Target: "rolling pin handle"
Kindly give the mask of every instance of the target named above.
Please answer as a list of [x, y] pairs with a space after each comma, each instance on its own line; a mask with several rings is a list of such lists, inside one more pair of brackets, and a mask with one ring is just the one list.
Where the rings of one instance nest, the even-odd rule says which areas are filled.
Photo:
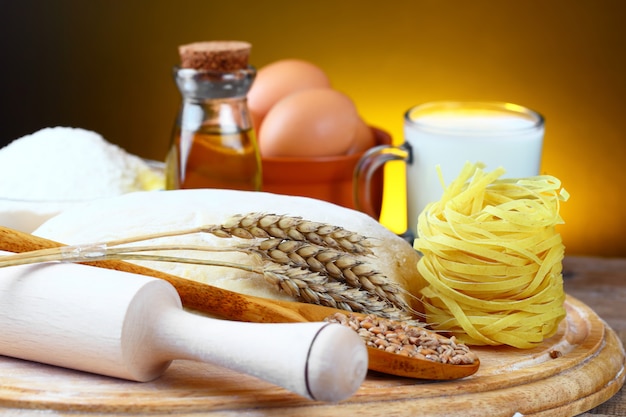
[[160, 356], [209, 362], [234, 370], [254, 376], [282, 387], [309, 399], [328, 402], [337, 402], [349, 397], [359, 388], [365, 377], [368, 367], [368, 354], [364, 342], [352, 329], [335, 323], [316, 322], [310, 323], [247, 323], [214, 319], [175, 309], [170, 309], [160, 316], [159, 324], [155, 327], [158, 333], [156, 346], [160, 346]]

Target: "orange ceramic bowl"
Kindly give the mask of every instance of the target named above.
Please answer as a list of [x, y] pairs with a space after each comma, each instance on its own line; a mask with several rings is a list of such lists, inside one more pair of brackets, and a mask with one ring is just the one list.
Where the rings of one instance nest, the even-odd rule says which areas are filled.
[[[276, 157], [262, 158], [263, 180], [263, 191], [279, 194], [309, 197], [326, 201], [345, 207], [355, 209], [353, 197], [353, 176], [354, 170], [363, 153], [329, 157], [303, 158]], [[371, 193], [374, 211], [378, 219], [382, 204], [384, 180], [384, 170], [379, 169], [371, 180]], [[371, 127], [375, 135], [376, 145], [391, 144], [392, 138], [388, 133], [375, 127]]]

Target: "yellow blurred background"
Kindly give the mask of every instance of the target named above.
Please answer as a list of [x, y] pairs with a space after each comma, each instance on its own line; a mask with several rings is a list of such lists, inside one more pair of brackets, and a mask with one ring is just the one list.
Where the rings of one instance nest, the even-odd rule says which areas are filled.
[[[624, 170], [626, 151], [626, 26], [624, 22], [626, 3], [620, 0], [585, 2], [559, 1], [464, 1], [408, 0], [381, 2], [368, 0], [268, 1], [158, 0], [55, 0], [4, 1], [0, 18], [2, 101], [0, 145], [44, 127], [62, 125], [91, 129], [131, 152], [147, 158], [163, 160], [169, 146], [170, 132], [180, 99], [171, 77], [171, 68], [177, 61], [177, 45], [202, 40], [229, 39], [245, 40], [254, 44], [250, 62], [258, 67], [282, 58], [301, 58], [316, 63], [327, 72], [335, 88], [352, 96], [365, 120], [390, 132], [398, 143], [402, 141], [402, 117], [405, 110], [416, 104], [436, 100], [487, 100], [506, 101], [534, 108], [547, 118], [542, 172], [559, 177], [572, 197], [561, 208], [566, 223], [560, 229], [569, 254], [612, 256], [626, 256], [626, 222], [623, 211], [626, 177]], [[403, 165], [396, 164], [387, 170], [387, 186], [381, 222], [399, 233], [405, 226]]]

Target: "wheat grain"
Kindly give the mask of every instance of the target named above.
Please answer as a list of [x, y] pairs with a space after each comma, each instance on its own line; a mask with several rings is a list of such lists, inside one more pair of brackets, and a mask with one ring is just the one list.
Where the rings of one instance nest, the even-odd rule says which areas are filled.
[[457, 342], [454, 336], [449, 338], [423, 328], [394, 320], [387, 320], [371, 315], [361, 317], [351, 314], [337, 313], [326, 318], [325, 321], [342, 324], [356, 331], [369, 348], [370, 347], [405, 356], [423, 359], [441, 363], [458, 364], [471, 364], [476, 362], [477, 356], [467, 345]]

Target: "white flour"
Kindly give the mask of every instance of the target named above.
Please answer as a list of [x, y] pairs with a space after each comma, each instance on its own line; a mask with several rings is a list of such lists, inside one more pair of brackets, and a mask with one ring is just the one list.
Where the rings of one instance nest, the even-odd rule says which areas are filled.
[[0, 150], [0, 198], [31, 200], [81, 200], [112, 196], [134, 191], [147, 189], [142, 177], [149, 169], [148, 165], [139, 157], [129, 154], [121, 148], [108, 142], [97, 133], [77, 128], [56, 127], [46, 128], [16, 140]]
[[164, 184], [163, 173], [157, 172], [143, 160], [108, 142], [97, 133], [77, 128], [56, 127], [44, 129], [16, 140], [0, 150], [0, 226], [6, 226], [26, 232], [30, 232], [49, 218], [75, 205], [96, 199], [120, 195], [135, 191], [162, 189]]

